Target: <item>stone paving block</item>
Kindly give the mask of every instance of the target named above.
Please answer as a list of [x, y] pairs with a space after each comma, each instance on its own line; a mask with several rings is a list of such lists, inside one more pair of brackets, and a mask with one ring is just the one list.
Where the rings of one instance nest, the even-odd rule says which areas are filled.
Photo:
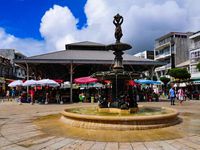
[[36, 150], [48, 147], [50, 145], [63, 140], [65, 138], [60, 137], [62, 138], [54, 138], [47, 141], [43, 143], [35, 145], [30, 146], [29, 149], [32, 150]]
[[8, 145], [12, 144], [12, 143], [8, 141], [8, 140], [3, 137], [0, 137], [0, 148]]
[[172, 146], [179, 150], [187, 149], [188, 150], [195, 150], [187, 146], [182, 143], [179, 142], [175, 140], [174, 142], [170, 144]]
[[73, 150], [88, 150], [96, 143], [93, 141], [85, 141], [79, 146], [81, 147], [77, 147]]
[[132, 145], [129, 143], [119, 143], [119, 150], [133, 150]]
[[167, 150], [176, 150], [178, 149], [172, 146], [172, 145], [168, 143], [163, 141], [158, 141], [160, 142], [154, 142], [156, 143], [162, 148], [160, 149]]
[[17, 144], [25, 147], [29, 147], [33, 145], [37, 145], [43, 143], [44, 143], [56, 137], [54, 136], [44, 137], [40, 137], [36, 136], [36, 137], [23, 141]]
[[198, 144], [197, 144], [186, 139], [181, 139], [177, 140], [181, 143], [182, 143], [187, 146], [194, 149], [200, 150], [200, 143]]
[[188, 140], [195, 143], [200, 145], [200, 136], [192, 136], [187, 138], [189, 139]]
[[9, 139], [9, 141], [15, 142], [15, 143], [23, 141], [28, 139], [32, 137], [44, 134], [45, 133], [43, 133], [40, 131], [36, 131], [32, 132], [28, 132], [23, 134], [19, 134], [15, 135], [17, 134], [13, 134], [5, 137], [8, 139]]
[[165, 140], [165, 142], [169, 143], [169, 144], [174, 142], [174, 140]]
[[144, 142], [145, 145], [148, 150], [162, 150], [162, 147], [157, 144], [158, 143], [152, 142]]
[[106, 145], [106, 142], [95, 142], [95, 143], [91, 148], [90, 150], [104, 150]]
[[38, 131], [38, 129], [31, 128], [28, 128], [24, 129], [17, 129], [13, 130], [15, 129], [11, 130], [2, 130], [2, 135], [7, 136], [11, 135], [12, 134], [20, 134], [28, 132], [31, 132]]
[[145, 147], [144, 143], [140, 142], [133, 142], [135, 143], [131, 143], [134, 150], [147, 150], [146, 145]]
[[47, 149], [51, 150], [52, 148], [52, 150], [59, 149], [67, 145], [73, 141], [73, 139], [66, 139], [68, 138], [64, 139], [55, 143], [50, 145], [43, 149]]
[[29, 150], [26, 148], [22, 147], [15, 144], [11, 145], [9, 145], [1, 148], [1, 150]]
[[118, 146], [119, 144], [116, 142], [108, 142], [106, 145], [105, 150], [118, 150], [119, 149]]
[[73, 139], [72, 141], [60, 149], [61, 150], [68, 150], [81, 149], [83, 144], [85, 141], [81, 140], [77, 140]]

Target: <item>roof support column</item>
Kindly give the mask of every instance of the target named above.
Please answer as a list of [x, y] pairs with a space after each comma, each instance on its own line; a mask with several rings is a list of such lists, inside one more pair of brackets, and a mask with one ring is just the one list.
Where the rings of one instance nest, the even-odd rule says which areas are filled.
[[[29, 80], [29, 67], [27, 62], [25, 62], [26, 66], [26, 74], [27, 78], [26, 76], [27, 80]], [[27, 86], [27, 96], [29, 92], [29, 86]]]
[[74, 102], [73, 101], [73, 61], [71, 61], [70, 66], [70, 103]]
[[154, 75], [155, 71], [155, 66], [151, 66], [153, 67], [150, 67], [149, 72], [149, 76], [152, 81], [154, 78], [155, 73]]

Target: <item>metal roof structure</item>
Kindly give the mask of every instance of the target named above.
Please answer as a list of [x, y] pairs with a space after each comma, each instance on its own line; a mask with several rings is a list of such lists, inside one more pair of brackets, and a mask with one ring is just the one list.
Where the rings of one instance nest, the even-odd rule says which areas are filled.
[[[74, 43], [66, 45], [66, 50], [57, 51], [49, 53], [27, 57], [24, 59], [18, 59], [14, 61], [17, 63], [57, 63], [64, 64], [68, 63], [81, 64], [113, 64], [114, 60], [114, 56], [113, 51], [109, 50], [107, 50], [105, 45], [97, 43], [87, 41], [85, 42]], [[128, 54], [125, 53], [123, 56], [123, 64], [134, 65], [150, 65], [159, 66], [164, 65], [164, 63], [148, 59], [144, 59]]]

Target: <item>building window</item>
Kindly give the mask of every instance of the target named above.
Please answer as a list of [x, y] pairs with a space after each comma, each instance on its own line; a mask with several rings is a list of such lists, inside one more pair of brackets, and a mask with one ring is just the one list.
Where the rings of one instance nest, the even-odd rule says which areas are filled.
[[198, 73], [200, 71], [195, 67], [197, 66], [191, 66], [190, 71], [192, 73]]
[[194, 51], [190, 53], [190, 58], [192, 59], [196, 58], [200, 58], [200, 51]]

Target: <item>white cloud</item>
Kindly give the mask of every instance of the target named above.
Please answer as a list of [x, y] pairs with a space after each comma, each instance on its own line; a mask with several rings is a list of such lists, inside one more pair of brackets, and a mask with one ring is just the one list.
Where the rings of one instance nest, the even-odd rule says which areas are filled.
[[39, 41], [34, 39], [28, 38], [23, 39], [19, 38], [16, 37], [10, 34], [6, 33], [4, 29], [2, 28], [0, 28], [0, 49], [15, 49], [22, 52], [26, 55], [40, 54], [45, 52], [45, 45], [43, 41]]
[[[135, 52], [153, 48], [154, 39], [162, 35], [172, 31], [195, 31], [199, 30], [200, 24], [200, 11], [199, 7], [200, 1], [198, 0], [135, 0], [97, 0], [88, 0], [85, 6], [85, 12], [87, 19], [87, 26], [81, 29], [77, 29], [76, 25], [79, 21], [72, 13], [69, 8], [55, 5], [47, 11], [41, 19], [40, 30], [41, 35], [45, 40], [41, 42], [33, 39], [20, 39], [8, 34], [4, 33], [4, 38], [3, 43], [7, 46], [17, 46], [16, 41], [20, 41], [22, 45], [19, 50], [25, 50], [26, 46], [30, 45], [29, 42], [32, 42], [32, 50], [34, 47], [39, 50], [42, 49], [46, 52], [48, 51], [65, 49], [65, 44], [73, 42], [90, 40], [91, 41], [106, 43], [110, 43], [115, 41], [114, 36], [114, 26], [112, 23], [113, 17], [116, 13], [120, 13], [124, 17], [124, 21], [122, 28], [124, 36], [121, 40], [124, 42], [128, 42], [132, 44]], [[2, 36], [0, 31], [0, 41], [2, 41]], [[33, 54], [37, 54], [33, 51], [29, 51]], [[26, 44], [22, 43], [26, 40]]]

